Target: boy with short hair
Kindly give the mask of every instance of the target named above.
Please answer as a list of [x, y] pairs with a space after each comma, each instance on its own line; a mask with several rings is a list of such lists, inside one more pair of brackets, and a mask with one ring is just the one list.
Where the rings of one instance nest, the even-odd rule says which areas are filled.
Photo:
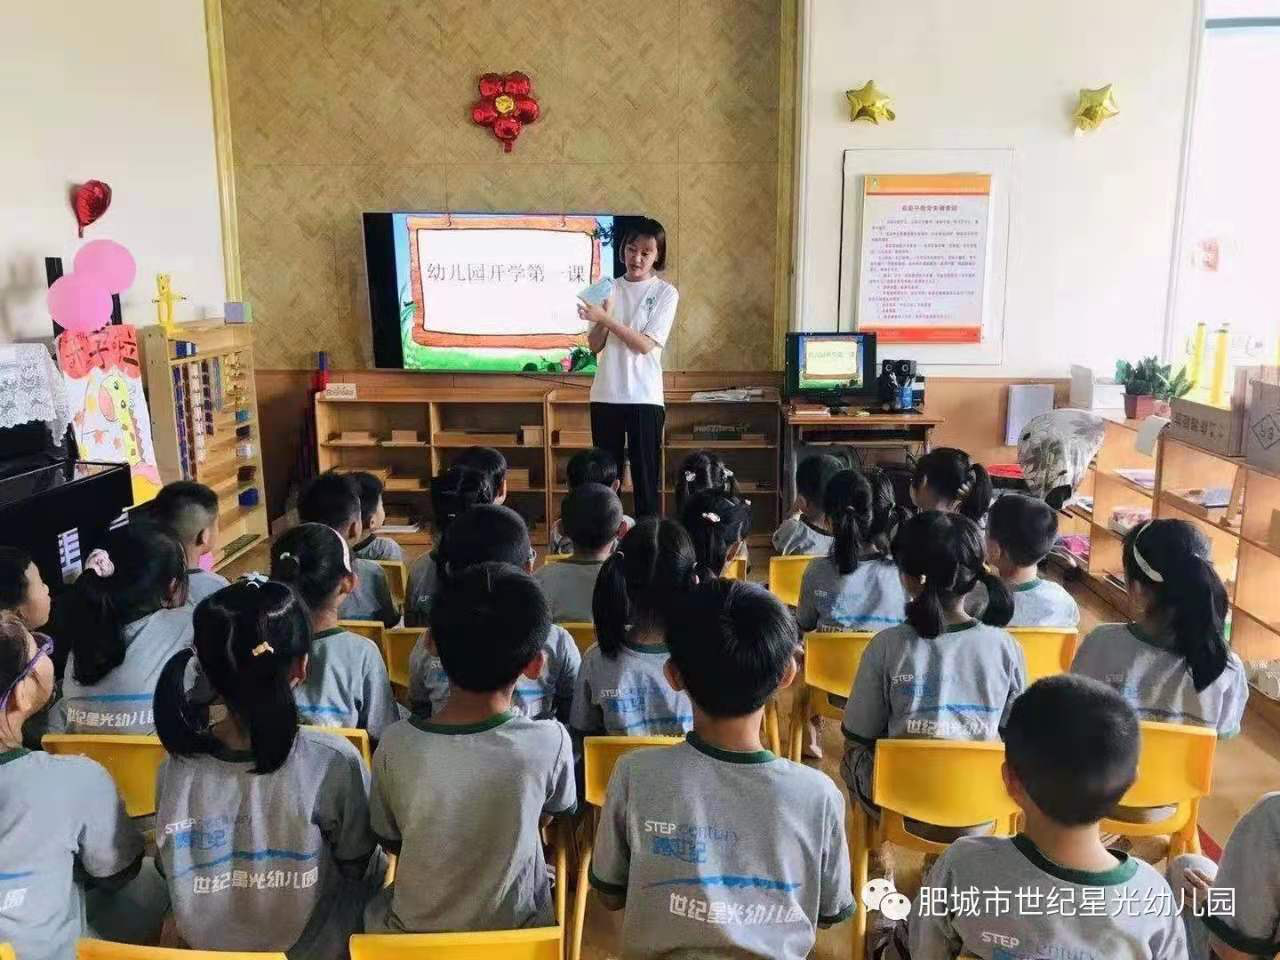
[[612, 489], [600, 483], [587, 483], [573, 490], [564, 500], [562, 510], [563, 527], [572, 543], [573, 553], [569, 558], [545, 565], [534, 575], [549, 601], [553, 622], [593, 622], [593, 598], [596, 580], [601, 567], [612, 551], [622, 528], [624, 516], [621, 501]]
[[228, 580], [215, 572], [200, 567], [201, 558], [206, 554], [215, 554], [219, 547], [218, 498], [212, 489], [202, 484], [185, 480], [171, 483], [162, 488], [153, 501], [152, 509], [159, 525], [170, 531], [181, 543], [185, 551], [188, 580], [188, 601], [193, 607], [206, 597], [228, 585]]
[[551, 624], [547, 603], [530, 575], [507, 563], [485, 562], [462, 571], [437, 598], [431, 610], [431, 630], [452, 689], [447, 703], [431, 720], [414, 717], [388, 728], [374, 756], [370, 814], [371, 828], [385, 849], [399, 855], [395, 883], [372, 899], [365, 913], [368, 932], [426, 932], [501, 929], [555, 925], [553, 900], [539, 832], [543, 818], [573, 814], [576, 806], [572, 745], [562, 724], [532, 720], [511, 709], [516, 679], [538, 677], [544, 660], [541, 648]]
[[[1020, 494], [1006, 494], [995, 499], [988, 514], [986, 545], [988, 560], [1011, 591], [1014, 601], [1014, 612], [1008, 627], [1076, 627], [1079, 622], [1079, 610], [1075, 599], [1057, 582], [1039, 579], [1038, 566], [1055, 545], [1058, 529], [1057, 513], [1044, 501]], [[968, 599], [965, 608], [972, 610]]]
[[757, 585], [740, 581], [713, 580], [699, 585], [680, 602], [666, 629], [670, 659], [664, 670], [673, 689], [686, 690], [693, 704], [694, 730], [676, 747], [637, 750], [621, 758], [614, 769], [596, 837], [590, 880], [607, 908], [625, 909], [623, 958], [681, 955], [744, 955], [802, 960], [814, 946], [817, 928], [843, 921], [855, 910], [844, 827], [845, 801], [833, 782], [821, 772], [776, 757], [761, 746], [760, 725], [765, 701], [795, 678], [796, 626], [785, 606]]
[[357, 557], [373, 561], [392, 560], [403, 563], [403, 554], [400, 545], [392, 539], [376, 535], [386, 519], [383, 501], [384, 485], [378, 477], [369, 472], [359, 471], [349, 475], [358, 487], [364, 538], [352, 547], [352, 553]]
[[[316, 477], [307, 487], [299, 501], [298, 512], [300, 521], [320, 523], [331, 527], [351, 545], [359, 541], [363, 532], [360, 497], [356, 483], [349, 476], [329, 471]], [[356, 579], [355, 588], [342, 604], [338, 614], [341, 620], [380, 620], [388, 627], [396, 626], [401, 616], [394, 606], [385, 572], [375, 561], [353, 557], [352, 564]]]
[[[1101, 840], [1099, 822], [1117, 803], [1136, 778], [1139, 743], [1138, 717], [1119, 694], [1101, 683], [1071, 674], [1038, 680], [1013, 703], [1006, 730], [1005, 786], [1026, 817], [1023, 833], [1013, 838], [967, 837], [955, 841], [926, 877], [910, 921], [910, 955], [931, 960], [969, 955], [989, 960], [1053, 957], [1142, 960], [1181, 960], [1187, 956], [1185, 936], [1166, 880], [1150, 865], [1125, 853], [1106, 850]], [[986, 891], [999, 886], [1006, 894], [998, 900], [980, 893], [973, 908], [961, 904], [960, 891]]]
[[[575, 453], [566, 464], [566, 478], [570, 493], [588, 483], [602, 484], [620, 496], [621, 485], [618, 464], [607, 451], [595, 447]], [[559, 555], [574, 553], [574, 544], [562, 516], [551, 526], [548, 553]], [[616, 535], [620, 540], [635, 524], [634, 519], [624, 513]]]
[[796, 495], [792, 512], [774, 532], [772, 540], [775, 551], [781, 555], [805, 555], [826, 556], [830, 551], [833, 539], [832, 533], [826, 528], [827, 520], [824, 510], [824, 497], [827, 483], [845, 467], [837, 458], [829, 454], [816, 454], [806, 457], [796, 468]]

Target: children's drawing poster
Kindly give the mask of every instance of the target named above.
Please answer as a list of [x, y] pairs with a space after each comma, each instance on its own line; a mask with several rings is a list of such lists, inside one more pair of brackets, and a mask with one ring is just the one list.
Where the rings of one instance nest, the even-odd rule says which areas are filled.
[[161, 485], [151, 433], [151, 423], [142, 382], [139, 352], [135, 328], [127, 325], [110, 325], [90, 333], [63, 332], [57, 340], [58, 363], [65, 384], [73, 428], [81, 460], [129, 464], [131, 469], [134, 505], [153, 499]]
[[863, 179], [862, 228], [857, 309], [857, 330], [875, 332], [880, 343], [974, 344], [982, 340], [990, 220], [991, 174], [895, 174], [867, 173]]

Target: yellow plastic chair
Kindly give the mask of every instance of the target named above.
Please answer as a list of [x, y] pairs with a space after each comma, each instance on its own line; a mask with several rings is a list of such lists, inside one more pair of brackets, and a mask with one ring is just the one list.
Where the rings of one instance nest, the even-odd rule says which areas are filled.
[[558, 927], [461, 933], [417, 934], [352, 934], [349, 943], [351, 960], [562, 960], [562, 930]]
[[276, 952], [232, 952], [139, 946], [102, 940], [83, 938], [77, 941], [76, 954], [77, 960], [286, 960], [285, 954]]
[[403, 563], [397, 560], [377, 560], [376, 562], [383, 570], [386, 576], [391, 597], [397, 609], [403, 609], [405, 601], [407, 586], [407, 572]]
[[794, 607], [799, 605], [801, 583], [805, 570], [814, 557], [809, 555], [792, 555], [770, 557], [769, 570], [769, 590], [786, 605]]
[[383, 641], [382, 650], [390, 681], [395, 688], [406, 693], [410, 683], [410, 661], [412, 652], [419, 639], [425, 637], [426, 632], [425, 628], [394, 627], [383, 631]]
[[730, 580], [743, 580], [747, 579], [747, 557], [738, 556], [728, 561], [722, 572], [722, 578]]
[[839, 721], [843, 719], [843, 711], [829, 703], [828, 694], [846, 698], [850, 696], [860, 661], [874, 634], [869, 632], [811, 632], [805, 636], [804, 681], [794, 698], [793, 709], [789, 731], [788, 758], [801, 763], [804, 732], [809, 718], [813, 713]]
[[782, 750], [779, 713], [777, 701], [777, 693], [766, 702], [762, 720], [763, 734], [770, 750], [777, 756], [783, 756]]
[[1210, 794], [1217, 735], [1211, 728], [1143, 721], [1141, 726], [1141, 740], [1137, 779], [1121, 800], [1123, 806], [1153, 808], [1172, 806], [1176, 809], [1165, 819], [1148, 823], [1138, 823], [1109, 818], [1102, 820], [1102, 831], [1129, 837], [1170, 836], [1169, 861], [1182, 854], [1200, 852], [1198, 821], [1200, 799]]
[[1024, 653], [1028, 670], [1027, 685], [1046, 677], [1068, 672], [1077, 648], [1079, 636], [1075, 628], [1020, 627], [1007, 630], [1017, 640]]
[[126, 813], [131, 817], [149, 816], [155, 813], [156, 780], [158, 768], [168, 755], [156, 735], [116, 735], [46, 734], [42, 740], [42, 746], [47, 753], [59, 755], [78, 755], [85, 756], [101, 764], [111, 776], [124, 802]]
[[596, 643], [596, 631], [594, 623], [584, 622], [564, 622], [559, 624], [572, 636], [580, 653], [584, 654], [592, 646]]
[[573, 554], [562, 554], [548, 553], [544, 555], [543, 562], [543, 566], [564, 561], [571, 558]]
[[16, 960], [16, 955], [11, 945], [10, 943], [0, 943], [0, 960]]
[[375, 644], [380, 651], [385, 651], [384, 636], [386, 628], [381, 621], [373, 620], [338, 620], [338, 626], [344, 630], [365, 637]]
[[[991, 836], [1011, 836], [1017, 833], [1019, 810], [1005, 789], [1001, 772], [1005, 754], [1002, 742], [953, 741], [924, 739], [882, 739], [876, 743], [872, 801], [882, 810], [877, 824], [855, 798], [851, 800], [853, 889], [861, 892], [867, 881], [869, 852], [887, 841], [925, 854], [942, 854], [950, 844], [927, 840], [909, 831], [905, 821], [910, 819], [942, 827], [962, 827], [992, 822]], [[853, 916], [853, 959], [864, 960], [866, 947], [866, 911], [859, 909]]]
[[585, 738], [583, 742], [584, 784], [582, 799], [589, 808], [585, 836], [580, 847], [572, 932], [570, 943], [569, 960], [580, 960], [590, 868], [598, 811], [604, 803], [609, 780], [620, 757], [636, 749], [651, 747], [674, 746], [684, 741], [678, 737], [654, 736], [636, 737], [599, 736]]
[[354, 746], [364, 761], [367, 767], [371, 767], [372, 752], [371, 743], [368, 733], [365, 729], [345, 727], [335, 727], [319, 725], [303, 725], [303, 729], [344, 737]]

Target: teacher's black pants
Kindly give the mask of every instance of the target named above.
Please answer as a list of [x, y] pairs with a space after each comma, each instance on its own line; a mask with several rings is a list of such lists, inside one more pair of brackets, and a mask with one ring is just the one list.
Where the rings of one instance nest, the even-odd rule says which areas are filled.
[[593, 444], [611, 454], [618, 464], [621, 478], [625, 449], [629, 457], [637, 518], [659, 514], [661, 503], [659, 491], [662, 437], [665, 418], [665, 407], [652, 404], [616, 404], [591, 402], [590, 407], [590, 420]]

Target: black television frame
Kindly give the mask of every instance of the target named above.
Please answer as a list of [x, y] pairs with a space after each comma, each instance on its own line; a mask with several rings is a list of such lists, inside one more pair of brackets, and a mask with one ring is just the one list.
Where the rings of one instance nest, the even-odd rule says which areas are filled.
[[[878, 365], [876, 347], [876, 336], [875, 332], [845, 331], [805, 331], [803, 332], [787, 332], [785, 348], [785, 394], [791, 400], [807, 400], [818, 403], [838, 404], [841, 400], [873, 398], [878, 395]], [[860, 339], [863, 343], [862, 360], [862, 386], [857, 389], [833, 390], [802, 390], [799, 386], [799, 360], [801, 343], [811, 338], [824, 338]]]

